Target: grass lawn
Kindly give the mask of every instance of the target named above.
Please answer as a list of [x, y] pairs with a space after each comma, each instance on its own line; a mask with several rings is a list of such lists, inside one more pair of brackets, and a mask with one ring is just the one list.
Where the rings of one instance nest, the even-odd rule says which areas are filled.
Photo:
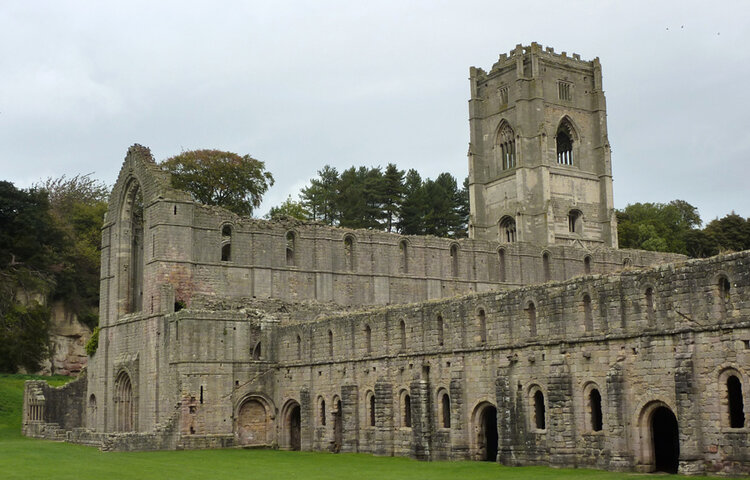
[[[505, 467], [498, 464], [482, 462], [421, 462], [404, 458], [378, 457], [362, 454], [330, 454], [324, 453], [229, 449], [223, 450], [143, 452], [133, 453], [102, 453], [95, 448], [26, 438], [20, 435], [22, 393], [24, 380], [38, 377], [19, 375], [0, 375], [0, 479], [140, 479], [218, 479], [223, 480], [246, 479], [355, 479], [359, 480], [424, 479], [547, 479], [580, 478], [593, 480], [638, 479], [644, 476], [579, 469], [553, 469], [545, 467]], [[66, 377], [49, 378], [52, 384], [60, 385], [67, 381]]]

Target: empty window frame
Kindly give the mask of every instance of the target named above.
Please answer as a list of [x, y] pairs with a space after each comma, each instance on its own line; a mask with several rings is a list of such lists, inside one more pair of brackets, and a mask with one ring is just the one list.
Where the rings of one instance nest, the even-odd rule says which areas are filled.
[[324, 398], [320, 397], [319, 400], [319, 425], [324, 426], [326, 425], [326, 406]]
[[568, 214], [568, 225], [569, 233], [572, 233], [581, 235], [583, 230], [582, 225], [582, 211], [575, 209], [571, 209]]
[[255, 346], [253, 350], [252, 355], [253, 360], [260, 360], [262, 357], [262, 348], [260, 340]]
[[328, 354], [329, 358], [333, 358], [334, 354], [334, 349], [333, 334], [332, 330], [328, 330]]
[[730, 375], [727, 379], [726, 385], [727, 393], [727, 402], [730, 428], [744, 428], [745, 424], [744, 403], [743, 398], [742, 385], [740, 379], [735, 375]]
[[405, 352], [406, 350], [406, 328], [405, 321], [401, 320], [399, 325], [400, 339], [400, 345], [399, 347], [401, 352]]
[[288, 266], [292, 266], [296, 265], [296, 236], [294, 232], [290, 231], [286, 235], [286, 263]]
[[573, 137], [571, 129], [567, 121], [563, 121], [558, 128], [555, 138], [556, 140], [556, 148], [557, 164], [571, 166], [573, 165]]
[[572, 85], [570, 82], [562, 81], [558, 81], [558, 100], [571, 101], [572, 99]]
[[451, 277], [458, 277], [458, 245], [452, 244], [450, 248], [451, 273]]
[[372, 353], [372, 333], [371, 328], [369, 325], [365, 325], [364, 332], [366, 353], [368, 354]]
[[374, 427], [376, 424], [376, 407], [375, 396], [373, 392], [369, 391], [367, 394], [367, 401], [366, 405], [367, 409], [367, 415], [369, 426]]
[[499, 162], [502, 170], [506, 170], [514, 168], [517, 164], [516, 151], [516, 140], [514, 131], [507, 122], [503, 122], [499, 129], [496, 142], [496, 148], [498, 149], [500, 157]]
[[221, 260], [227, 262], [231, 261], [231, 255], [232, 233], [232, 227], [229, 225], [223, 225], [221, 232], [222, 236], [221, 245], [222, 243], [221, 252]]
[[588, 275], [589, 274], [591, 274], [591, 263], [592, 261], [590, 256], [586, 256], [585, 258], [584, 256], [584, 273]]
[[498, 280], [501, 282], [507, 282], [506, 260], [505, 249], [498, 249]]
[[296, 360], [300, 360], [302, 356], [302, 347], [301, 338], [298, 334], [296, 337]]
[[504, 216], [499, 222], [500, 238], [500, 243], [512, 243], [517, 241], [516, 228], [516, 222], [512, 217], [508, 216]]
[[355, 271], [355, 246], [354, 237], [350, 235], [344, 236], [344, 246], [345, 264], [347, 271]]
[[533, 413], [534, 427], [538, 430], [546, 430], [546, 408], [545, 404], [544, 395], [540, 389], [536, 389], [533, 394]]
[[436, 321], [437, 339], [439, 347], [444, 345], [444, 323], [443, 319], [441, 315], [437, 315]]
[[443, 428], [451, 428], [451, 424], [450, 397], [449, 393], [445, 390], [441, 390], [439, 394], [439, 413], [438, 417], [441, 423], [440, 426]]
[[498, 88], [498, 97], [501, 105], [507, 105], [509, 101], [509, 87], [507, 86], [502, 86]]
[[479, 333], [478, 338], [480, 344], [483, 345], [486, 343], [487, 337], [486, 314], [484, 309], [479, 309], [477, 313], [477, 320]]
[[544, 252], [542, 256], [543, 276], [544, 282], [547, 282], [551, 281], [550, 253]]
[[649, 324], [653, 323], [654, 319], [654, 313], [655, 309], [654, 305], [654, 292], [652, 287], [646, 287], [644, 294], [645, 298], [646, 318]]
[[409, 393], [402, 393], [402, 426], [410, 428], [412, 427], [411, 408], [411, 401]]
[[408, 247], [408, 243], [406, 240], [402, 240], [399, 242], [399, 246], [400, 260], [399, 269], [401, 273], [408, 273], [409, 269]]
[[603, 426], [602, 399], [598, 389], [592, 388], [588, 394], [588, 402], [589, 426], [591, 431], [597, 432], [602, 430]]

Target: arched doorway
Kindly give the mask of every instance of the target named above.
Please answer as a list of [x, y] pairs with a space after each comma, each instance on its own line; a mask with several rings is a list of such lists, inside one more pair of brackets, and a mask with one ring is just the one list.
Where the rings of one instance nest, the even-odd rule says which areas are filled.
[[285, 444], [284, 446], [290, 450], [297, 451], [301, 450], [301, 412], [299, 403], [292, 401], [285, 407], [286, 412], [284, 424], [284, 436]]
[[660, 406], [653, 410], [650, 420], [651, 442], [652, 442], [654, 467], [655, 471], [660, 471], [670, 473], [677, 473], [679, 464], [679, 439], [678, 422], [673, 412], [668, 408], [664, 406]]
[[130, 432], [134, 430], [135, 423], [134, 418], [134, 410], [132, 386], [130, 377], [126, 371], [121, 371], [117, 377], [115, 383], [114, 401], [115, 405], [115, 416], [116, 426], [115, 430], [119, 432]]
[[497, 461], [498, 445], [497, 410], [495, 406], [488, 403], [478, 405], [475, 410], [474, 419], [474, 426], [476, 435], [475, 446], [475, 459], [482, 461]]
[[237, 440], [240, 445], [265, 445], [269, 443], [268, 438], [269, 426], [267, 409], [263, 402], [256, 398], [250, 398], [243, 403], [238, 412], [236, 429]]

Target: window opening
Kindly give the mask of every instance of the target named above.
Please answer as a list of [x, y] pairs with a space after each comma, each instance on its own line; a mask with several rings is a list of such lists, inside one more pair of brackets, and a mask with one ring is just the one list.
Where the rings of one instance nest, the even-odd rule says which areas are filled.
[[376, 423], [375, 420], [376, 420], [375, 411], [375, 397], [373, 393], [371, 393], [369, 399], [369, 424], [374, 427]]
[[203, 404], [204, 396], [204, 390], [203, 386], [200, 386], [200, 392], [199, 403], [202, 404]]
[[261, 342], [258, 342], [253, 350], [253, 360], [260, 360], [262, 351], [261, 348]]
[[497, 144], [500, 150], [500, 162], [502, 170], [507, 170], [516, 167], [516, 148], [515, 135], [511, 127], [505, 122], [498, 133]]
[[406, 350], [406, 328], [404, 320], [400, 320], [400, 348], [402, 352]]
[[296, 355], [298, 360], [302, 359], [301, 358], [302, 353], [301, 350], [301, 338], [298, 334], [296, 338], [297, 353]]
[[498, 89], [498, 95], [500, 100], [500, 104], [503, 105], [507, 105], [509, 100], [509, 89], [507, 86], [503, 86]]
[[729, 281], [724, 275], [719, 278], [719, 289], [720, 297], [724, 300], [728, 300], [730, 297], [730, 293], [731, 285]]
[[598, 389], [592, 389], [589, 395], [589, 401], [590, 417], [591, 427], [592, 431], [601, 431], [603, 426], [602, 425], [603, 416], [602, 413], [601, 396]]
[[506, 265], [505, 250], [501, 248], [498, 252], [498, 264], [499, 282], [506, 282]]
[[731, 428], [743, 428], [745, 424], [744, 406], [741, 383], [738, 377], [734, 375], [728, 377], [727, 382], [727, 390], [730, 425]]
[[404, 397], [403, 408], [404, 406], [403, 417], [403, 427], [412, 427], [411, 414], [411, 406], [410, 395], [406, 394]]
[[365, 325], [365, 335], [366, 351], [369, 355], [370, 354], [372, 350], [371, 337], [371, 329], [369, 325]]
[[444, 393], [441, 398], [442, 416], [442, 428], [450, 428], [451, 426], [450, 398], [448, 393]]
[[486, 315], [484, 310], [480, 309], [478, 313], [479, 335], [479, 340], [481, 344], [485, 344], [487, 336], [486, 321]]
[[222, 238], [221, 261], [231, 261], [231, 250], [232, 234], [232, 230], [230, 225], [224, 225], [222, 228]]
[[400, 255], [400, 269], [402, 273], [408, 273], [408, 244], [404, 239], [399, 243]]
[[584, 270], [585, 274], [591, 274], [591, 257], [587, 256], [584, 259]]
[[516, 223], [514, 219], [510, 216], [506, 216], [501, 220], [500, 225], [500, 242], [511, 243], [516, 242], [517, 238], [516, 229]]
[[565, 123], [561, 123], [556, 134], [556, 141], [557, 163], [560, 165], [564, 165], [573, 166], [573, 140], [569, 128]]
[[571, 83], [562, 81], [558, 81], [558, 99], [568, 101], [572, 100]]
[[443, 347], [444, 343], [444, 328], [443, 319], [441, 315], [437, 315], [437, 329], [438, 345]]
[[542, 430], [546, 429], [544, 396], [540, 390], [537, 390], [534, 394], [534, 409], [535, 425], [537, 429]]
[[573, 233], [582, 234], [582, 224], [581, 226], [582, 213], [578, 210], [571, 210], [568, 214], [568, 221], [569, 233]]
[[550, 257], [549, 253], [545, 252], [542, 257], [543, 262], [543, 266], [544, 282], [549, 282], [551, 279]]
[[345, 261], [347, 270], [352, 271], [354, 270], [354, 239], [350, 236], [346, 236], [344, 240]]
[[329, 330], [328, 333], [328, 354], [330, 358], [333, 358], [334, 349], [333, 342], [333, 334], [331, 330]]
[[585, 331], [590, 333], [593, 329], [593, 318], [591, 301], [591, 297], [586, 293], [583, 297], [584, 324]]
[[454, 244], [450, 247], [451, 267], [451, 274], [454, 278], [458, 276], [458, 246]]
[[320, 421], [320, 425], [325, 426], [326, 424], [326, 409], [325, 400], [321, 397], [320, 404], [320, 413], [319, 411], [320, 416], [319, 421]]
[[295, 266], [295, 236], [294, 232], [288, 232], [286, 235], [286, 262], [288, 266]]

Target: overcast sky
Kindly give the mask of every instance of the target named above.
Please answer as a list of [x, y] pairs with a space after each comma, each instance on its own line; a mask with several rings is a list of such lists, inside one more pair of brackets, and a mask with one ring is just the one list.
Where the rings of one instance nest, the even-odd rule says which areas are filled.
[[258, 214], [298, 192], [322, 166], [382, 165], [392, 162], [432, 178], [447, 170], [461, 181], [467, 174], [469, 66], [490, 69], [500, 53], [533, 41], [602, 62], [614, 172], [615, 205], [683, 199], [696, 206], [705, 222], [733, 211], [750, 217], [749, 173], [750, 149], [750, 1], [733, 1], [460, 1], [340, 1], [208, 2], [174, 1], [80, 2], [2, 1], [0, 22], [0, 177], [24, 188], [43, 178], [90, 173], [112, 185], [128, 147], [135, 142], [149, 147], [158, 161], [187, 149], [216, 148], [251, 155], [263, 161], [277, 179]]

